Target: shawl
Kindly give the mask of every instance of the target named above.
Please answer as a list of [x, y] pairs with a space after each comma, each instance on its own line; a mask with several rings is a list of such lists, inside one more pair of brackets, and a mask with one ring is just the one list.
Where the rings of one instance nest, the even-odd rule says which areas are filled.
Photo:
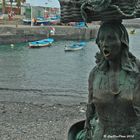
[[[98, 46], [99, 47], [100, 38], [98, 37], [100, 36], [106, 32], [110, 31], [112, 32], [116, 32], [114, 33], [118, 34], [120, 40], [122, 45], [121, 44], [122, 50], [122, 52], [120, 58], [121, 56], [121, 68], [126, 71], [130, 72], [139, 73], [139, 69], [137, 65], [136, 58], [130, 51], [129, 53], [129, 38], [128, 33], [126, 29], [122, 23], [120, 22], [122, 21], [109, 21], [107, 22], [103, 22], [100, 27], [97, 35], [96, 42], [96, 43]], [[101, 51], [99, 54], [98, 52], [96, 56], [95, 56], [97, 60], [95, 61], [99, 62], [97, 64], [98, 69], [105, 71], [108, 71], [109, 67], [107, 59], [106, 61], [102, 53]]]

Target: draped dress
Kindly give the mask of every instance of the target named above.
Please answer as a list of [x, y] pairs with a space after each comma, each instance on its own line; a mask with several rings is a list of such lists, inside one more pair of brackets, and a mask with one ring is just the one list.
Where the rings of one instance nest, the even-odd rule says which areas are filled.
[[[117, 73], [117, 77], [114, 81], [112, 78], [114, 78], [110, 72], [105, 72], [97, 69], [93, 69], [90, 74], [89, 79], [89, 92], [93, 92], [93, 96], [92, 103], [94, 104], [96, 113], [96, 120], [94, 116], [90, 121], [91, 125], [92, 136], [91, 136], [90, 140], [106, 140], [110, 139], [117, 140], [140, 140], [140, 86], [139, 73], [131, 72], [122, 69]], [[85, 137], [85, 133], [86, 132], [82, 131], [77, 135], [77, 140], [85, 140], [84, 137]], [[116, 90], [118, 91], [112, 91], [115, 89], [112, 89], [114, 83], [117, 84], [118, 89]]]

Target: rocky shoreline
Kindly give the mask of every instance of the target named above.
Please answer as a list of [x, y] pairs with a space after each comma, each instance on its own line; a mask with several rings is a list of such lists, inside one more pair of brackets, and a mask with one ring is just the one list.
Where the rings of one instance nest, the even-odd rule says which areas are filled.
[[85, 118], [85, 110], [86, 106], [85, 104], [73, 105], [65, 105], [57, 104], [50, 106], [46, 104], [39, 104], [41, 105], [36, 104], [18, 103], [4, 102], [0, 102], [0, 139], [3, 140], [67, 140], [67, 134], [69, 129], [72, 124], [76, 122]]

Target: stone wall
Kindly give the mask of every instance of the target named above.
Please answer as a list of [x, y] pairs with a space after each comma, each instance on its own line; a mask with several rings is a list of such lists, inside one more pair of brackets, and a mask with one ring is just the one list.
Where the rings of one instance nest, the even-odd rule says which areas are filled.
[[80, 28], [69, 26], [58, 26], [54, 27], [56, 31], [55, 34], [56, 35], [51, 36], [49, 35], [50, 29], [50, 27], [48, 26], [38, 27], [34, 26], [32, 27], [28, 26], [24, 26], [22, 27], [0, 27], [0, 44], [8, 44], [15, 43], [26, 42], [33, 41], [50, 37], [52, 37], [56, 40], [88, 40], [92, 39], [96, 37], [98, 27], [86, 28], [85, 26], [84, 28]]

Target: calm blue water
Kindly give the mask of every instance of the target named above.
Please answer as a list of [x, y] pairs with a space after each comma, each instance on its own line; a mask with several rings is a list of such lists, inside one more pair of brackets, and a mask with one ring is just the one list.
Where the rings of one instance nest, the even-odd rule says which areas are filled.
[[[87, 96], [88, 90], [87, 86], [88, 76], [90, 71], [96, 63], [94, 58], [95, 54], [98, 50], [97, 46], [95, 45], [94, 40], [88, 42], [86, 47], [82, 50], [77, 51], [73, 52], [64, 52], [64, 46], [72, 43], [72, 41], [59, 41], [54, 43], [53, 46], [39, 49], [29, 49], [27, 44], [18, 44], [13, 47], [6, 45], [0, 46], [0, 90], [6, 91], [11, 95], [14, 91], [20, 94], [24, 92], [28, 92], [32, 94], [39, 93], [43, 95], [48, 94], [46, 95], [69, 96], [76, 96], [83, 95]], [[140, 30], [137, 30], [136, 34], [130, 36], [130, 48], [134, 55], [140, 58]]]

